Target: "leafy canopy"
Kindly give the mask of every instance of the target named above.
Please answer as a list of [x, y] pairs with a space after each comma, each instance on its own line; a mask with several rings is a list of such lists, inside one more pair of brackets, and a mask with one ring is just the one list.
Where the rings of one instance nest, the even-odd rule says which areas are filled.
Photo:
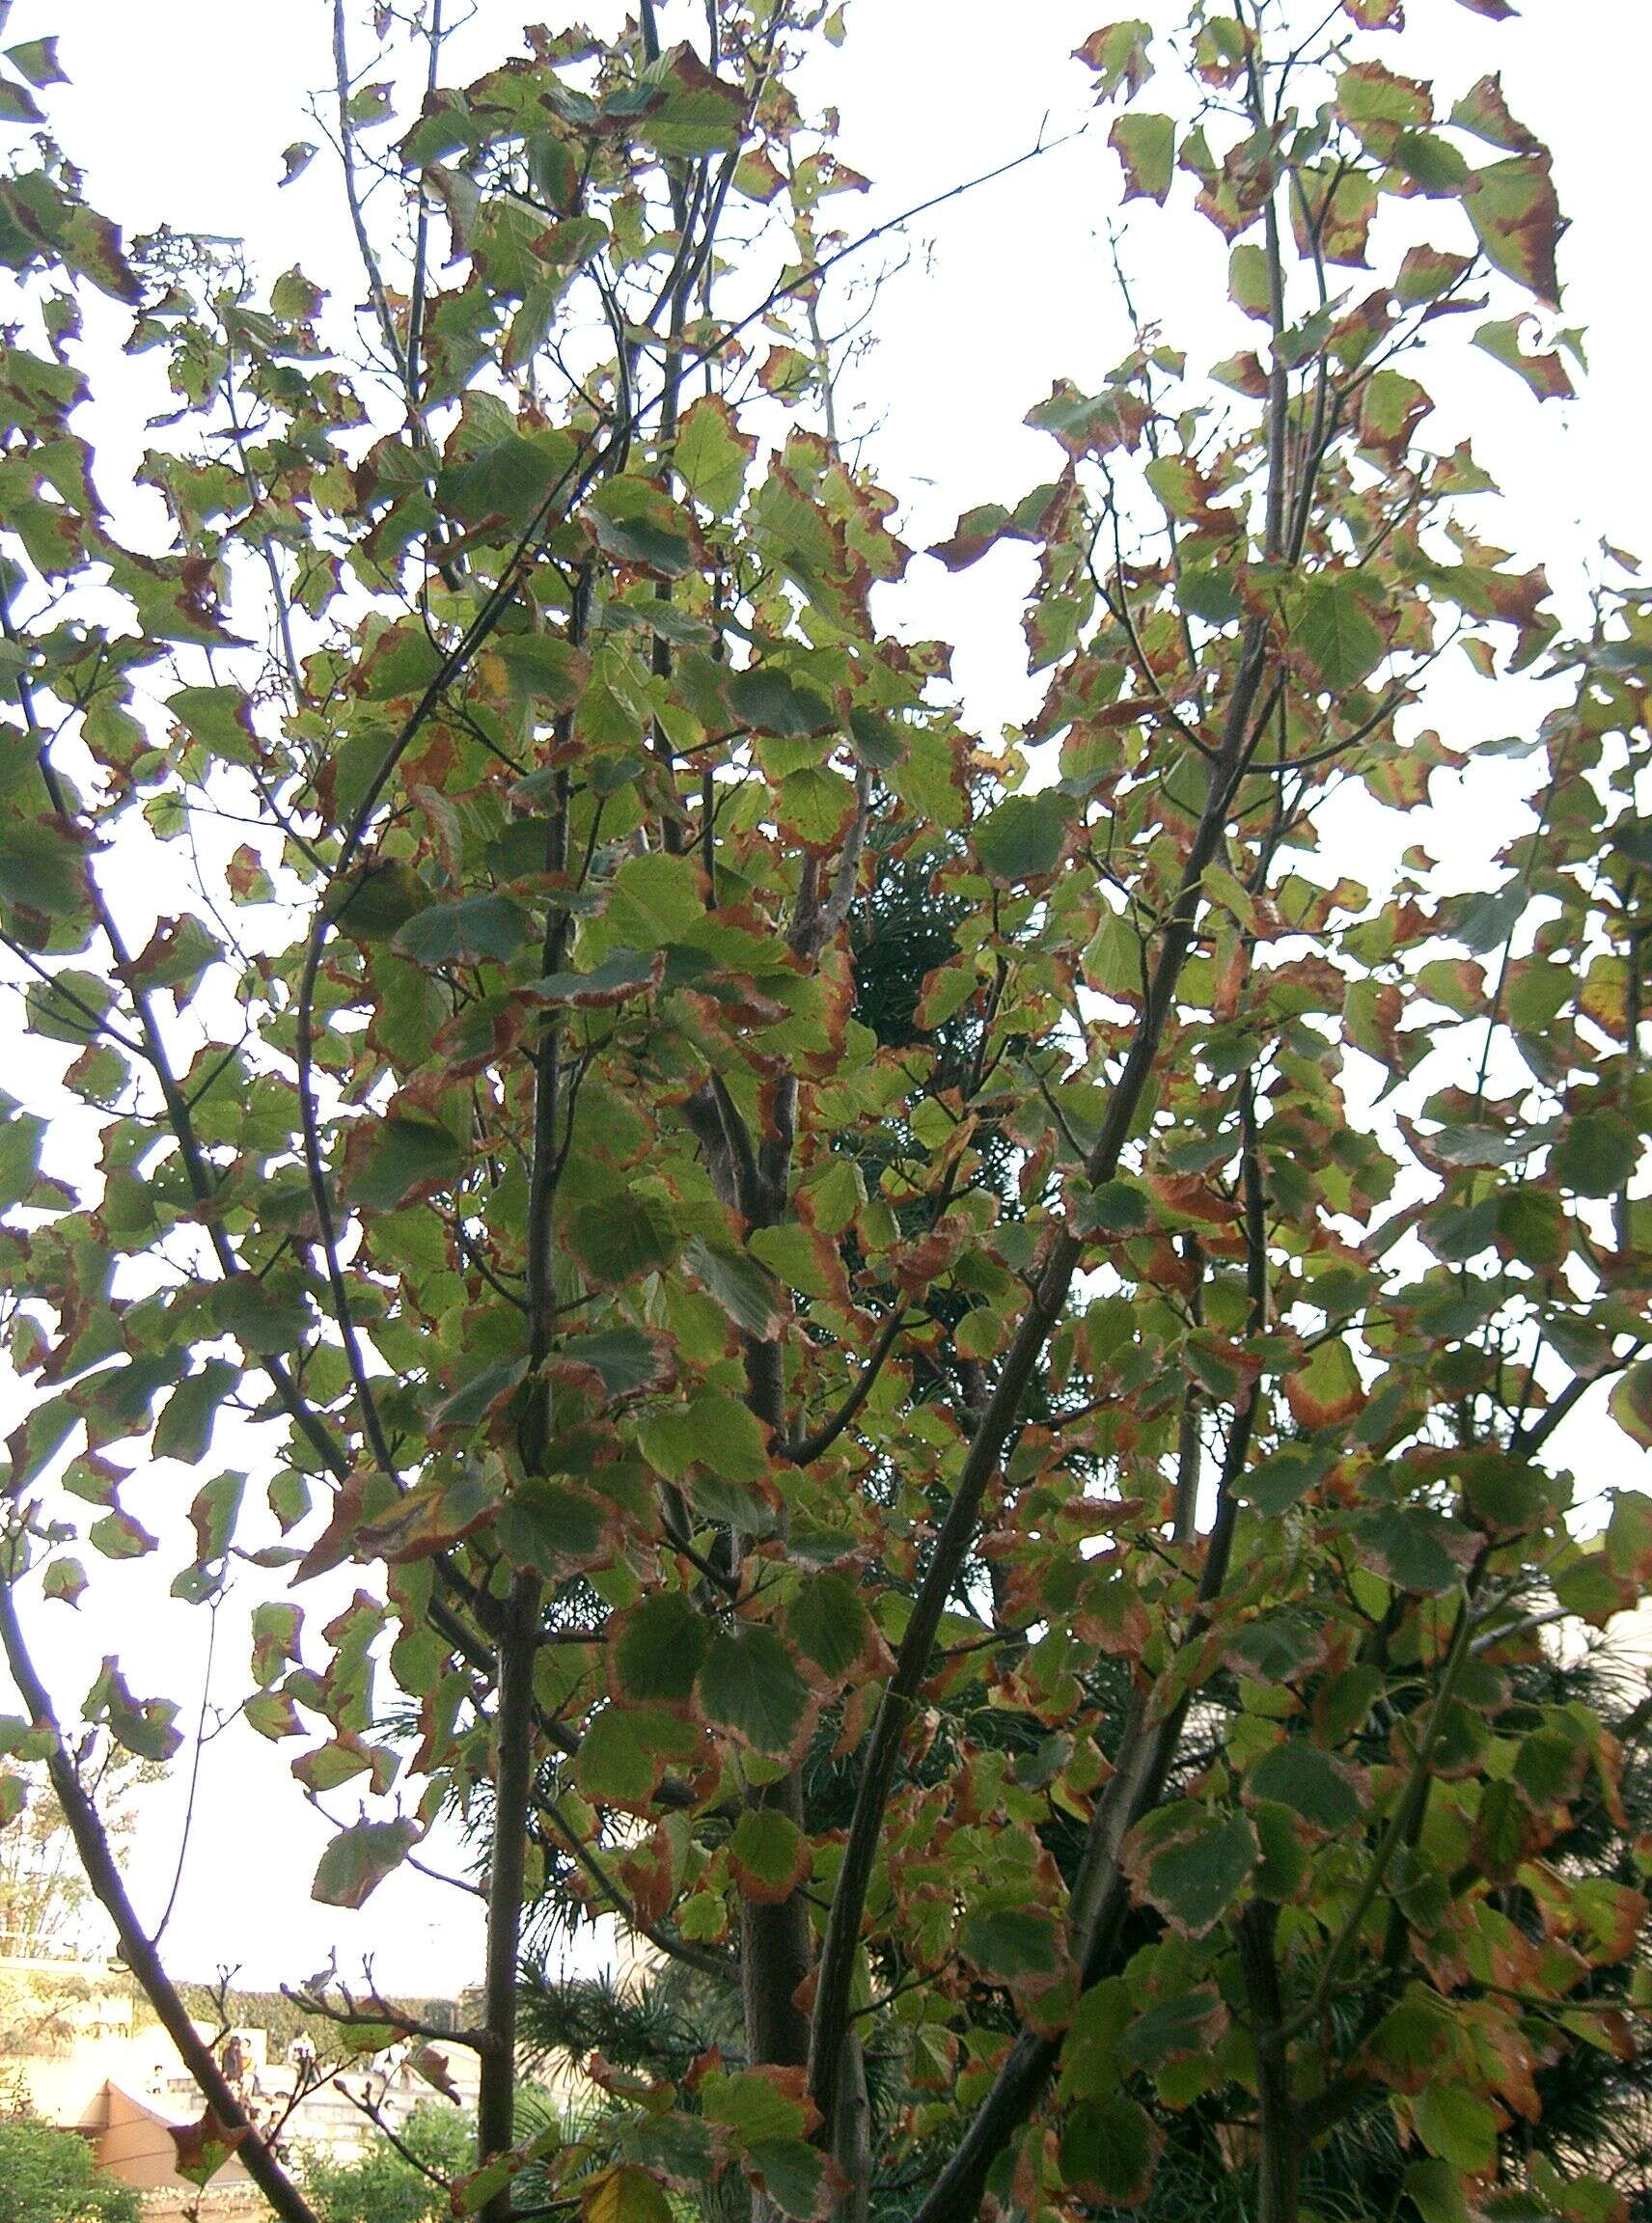
[[[152, 1555], [165, 1493], [190, 1508], [182, 1599], [258, 1586], [246, 1716], [340, 1824], [314, 1888], [356, 1907], [455, 1809], [486, 1839], [489, 1941], [475, 2174], [457, 2168], [456, 2213], [571, 2208], [618, 2223], [744, 2198], [757, 2216], [1063, 2217], [1154, 2201], [1191, 2148], [1255, 2181], [1253, 2214], [1288, 2223], [1329, 2139], [1380, 2129], [1398, 2157], [1384, 2215], [1611, 2217], [1612, 2186], [1545, 2133], [1540, 2078], [1568, 2047], [1635, 2054], [1644, 1902], [1618, 1798], [1623, 1743], [1602, 1707], [1543, 1692], [1546, 1631], [1632, 1609], [1652, 1577], [1652, 1499], [1617, 1485], [1652, 1434], [1643, 1046], [1649, 595], [1630, 577], [1566, 638], [1542, 570], [1505, 553], [1473, 448], [1430, 445], [1435, 365], [1567, 395], [1552, 163], [1493, 75], [1443, 92], [1395, 0], [1198, 5], [1176, 40], [1134, 19], [1098, 28], [1074, 60], [1105, 111], [1109, 188], [1219, 231], [1249, 343], [1217, 365], [1188, 359], [1150, 326], [1032, 409], [1049, 462], [1034, 487], [989, 486], [933, 556], [954, 570], [1025, 547], [1027, 657], [1045, 693], [1023, 730], [974, 734], [941, 645], [899, 632], [897, 505], [837, 438], [834, 281], [856, 191], [798, 67], [842, 12], [722, 0], [675, 46], [649, 5], [615, 38], [542, 29], [471, 83], [450, 84], [441, 14], [377, 12], [383, 81], [352, 75], [341, 5], [337, 132], [365, 259], [362, 311], [178, 234], [126, 243], [43, 137], [0, 180], [0, 251], [20, 294], [5, 351], [0, 920], [36, 1060], [51, 1060], [96, 1148], [67, 1163], [32, 1092], [0, 1124], [12, 1357], [32, 1393], [12, 1449], [0, 1631], [25, 1706], [4, 1742], [50, 1776], [128, 1959], [166, 2016], [168, 1977], [118, 1889], [78, 1754], [104, 1742], [162, 1763], [181, 1743], [163, 1659], [108, 1661], [72, 1725], [27, 1649], [40, 1614], [96, 1607], [102, 1561]], [[730, 2045], [656, 2072], [603, 2063], [600, 2128], [516, 2133], [516, 1967], [527, 1925], [606, 1911], [725, 2005]], [[1449, 771], [1497, 808], [1496, 755], [1421, 723], [1443, 662], [1539, 711], [1511, 753], [1531, 785], [1491, 889], [1463, 889], [1418, 841], [1369, 886], [1323, 829], [1334, 794], [1387, 830]], [[171, 385], [142, 470], [170, 524], [136, 546], [99, 498], [86, 306]], [[288, 2223], [317, 2214], [203, 2057], [204, 2140], [240, 2152]], [[1575, 1508], [1560, 1425], [1609, 1404], [1622, 1452]], [[55, 59], [14, 48], [6, 99], [32, 125]], [[345, 2029], [420, 2036], [400, 2010], [327, 1993]]]

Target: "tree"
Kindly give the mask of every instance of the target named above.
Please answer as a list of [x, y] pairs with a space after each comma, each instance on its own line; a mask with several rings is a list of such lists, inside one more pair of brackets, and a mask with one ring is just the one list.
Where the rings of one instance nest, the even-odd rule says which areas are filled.
[[[1641, 972], [1652, 846], [1641, 806], [1652, 602], [1630, 569], [1578, 639], [1464, 506], [1493, 492], [1470, 447], [1430, 448], [1428, 376], [1447, 353], [1566, 394], [1551, 161], [1492, 77], [1442, 96], [1394, 0], [1200, 5], [1168, 48], [1129, 20], [1082, 46], [1130, 198], [1191, 203], [1221, 233], [1254, 345], [1204, 367], [1145, 329], [1120, 365], [1037, 405], [1055, 476], [983, 499], [935, 555], [961, 568], [1014, 541], [1036, 561], [1024, 621], [1043, 706], [1000, 746], [971, 735], [940, 645], [896, 638], [881, 599], [908, 568], [889, 497], [837, 444], [828, 331], [847, 171], [795, 90], [800, 59], [841, 13], [715, 0], [692, 39], [666, 45], [651, 0], [614, 39], [547, 31], [469, 85], [447, 85], [439, 7], [357, 77], [338, 0], [336, 135], [368, 298], [361, 328], [294, 269], [266, 288], [212, 242], [123, 242], [47, 140], [0, 187], [0, 248], [30, 302], [6, 370], [10, 775], [0, 794], [0, 906], [30, 1018], [102, 1135], [96, 1169], [41, 1168], [41, 1119], [18, 1105], [6, 1123], [14, 1350], [40, 1391], [14, 1439], [1, 1637], [26, 1710], [8, 1741], [48, 1767], [92, 1886], [205, 2095], [192, 2156], [236, 2148], [287, 2223], [316, 2211], [244, 2120], [137, 1918], [29, 1638], [36, 1600], [80, 1594], [79, 1499], [94, 1552], [147, 1551], [122, 1444], [197, 1468], [190, 1598], [248, 1560], [297, 1586], [259, 1606], [248, 1714], [311, 1790], [361, 1797], [316, 1876], [322, 1901], [356, 1907], [453, 1806], [485, 1823], [489, 1945], [475, 2026], [444, 2036], [380, 2000], [329, 2000], [336, 2017], [480, 2054], [479, 2165], [454, 2197], [486, 2223], [542, 2210], [656, 2223], [670, 2197], [791, 2218], [1061, 2216], [1170, 2199], [1189, 2152], [1266, 2223], [1290, 2223], [1338, 2149], [1382, 2140], [1388, 2216], [1611, 2215], [1595, 2154], [1545, 2152], [1538, 2075], [1570, 2048], [1637, 2055], [1643, 1916], [1614, 1738], [1596, 1704], [1541, 1688], [1550, 1630], [1633, 1607], [1652, 1572], [1652, 1498], [1622, 1489], [1573, 1525], [1561, 1426], [1591, 1395], [1652, 1445]], [[597, 2127], [517, 2131], [523, 1925], [576, 1906], [619, 1915], [735, 2042], [666, 2074], [592, 2062], [613, 2101]], [[1497, 765], [1418, 723], [1446, 657], [1529, 707], [1535, 791], [1492, 890], [1463, 890], [1419, 847], [1368, 889], [1321, 827], [1328, 796], [1404, 813], [1446, 766], [1489, 786]], [[179, 404], [145, 469], [174, 521], [166, 549], [129, 547], [96, 503], [77, 296], [126, 305]], [[855, 962], [884, 881], [925, 891], [944, 928], [919, 998], [857, 1017]], [[81, 1711], [101, 1737], [164, 1759], [177, 1707], [107, 1664]], [[212, 1450], [216, 1415], [238, 1404], [281, 1436], [266, 1519]], [[112, 857], [180, 894], [145, 940], [124, 926]], [[356, 1596], [318, 1632], [303, 1623], [303, 1583], [346, 1568]], [[57, 73], [50, 41], [10, 55], [23, 119]]]
[[300, 2174], [304, 2190], [323, 2223], [421, 2223], [443, 2212], [446, 2203], [441, 2184], [463, 2171], [474, 2142], [474, 2126], [450, 2104], [432, 2101], [421, 2105], [397, 2135], [397, 2145], [375, 2144], [351, 2162], [335, 2161], [318, 2153], [306, 2154]]
[[[99, 1920], [59, 1802], [41, 1767], [14, 1772], [22, 1807], [0, 1836], [0, 1953], [23, 1960], [70, 1947], [86, 1949], [86, 1922]], [[104, 1749], [100, 1773], [91, 1782], [107, 1832], [118, 1849], [129, 1843], [135, 1825], [135, 1800], [151, 1770], [117, 1744]]]
[[140, 2195], [106, 2176], [98, 2167], [84, 2136], [26, 2120], [0, 2122], [0, 2223], [138, 2223], [141, 2210]]

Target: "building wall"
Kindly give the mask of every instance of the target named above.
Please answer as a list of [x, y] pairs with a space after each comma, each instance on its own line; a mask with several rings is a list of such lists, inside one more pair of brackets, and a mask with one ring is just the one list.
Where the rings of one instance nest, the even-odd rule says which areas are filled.
[[[168, 2119], [131, 2094], [113, 2084], [106, 2086], [102, 2110], [104, 2121], [94, 2142], [99, 2164], [120, 2182], [140, 2190], [174, 2189], [191, 2194], [195, 2189], [176, 2172], [176, 2150]], [[215, 2187], [250, 2182], [243, 2167], [233, 2158], [213, 2181]]]

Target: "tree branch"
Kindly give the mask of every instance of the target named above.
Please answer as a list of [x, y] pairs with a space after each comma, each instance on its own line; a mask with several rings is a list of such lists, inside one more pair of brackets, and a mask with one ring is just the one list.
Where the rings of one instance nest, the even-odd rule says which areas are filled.
[[36, 1727], [49, 1739], [48, 1772], [90, 1886], [115, 1927], [122, 1954], [212, 2112], [226, 2127], [243, 2132], [237, 2154], [282, 2223], [317, 2223], [319, 2219], [269, 2150], [195, 2026], [160, 1960], [156, 1947], [140, 1924], [116, 1863], [104, 1826], [69, 1753], [49, 1696], [27, 1649], [15, 1607], [15, 1539], [13, 1563], [0, 1577], [0, 1641], [13, 1679]]

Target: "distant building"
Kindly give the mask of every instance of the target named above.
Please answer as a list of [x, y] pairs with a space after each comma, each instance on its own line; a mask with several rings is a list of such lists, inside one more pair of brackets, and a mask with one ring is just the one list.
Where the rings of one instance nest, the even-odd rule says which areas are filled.
[[[0, 2103], [86, 2135], [102, 2166], [120, 2182], [148, 2193], [145, 2223], [169, 2223], [199, 2197], [199, 2189], [178, 2175], [172, 2127], [199, 2120], [204, 2105], [192, 2076], [125, 1968], [113, 1962], [0, 1958]], [[366, 2100], [392, 2126], [402, 2124], [420, 2102], [437, 2098], [430, 2085], [409, 2066], [410, 2045], [396, 2046], [317, 2082], [315, 2044], [300, 2036], [285, 2058], [271, 2059], [268, 2030], [244, 2026], [220, 2039], [219, 2060], [257, 2127], [274, 2136], [279, 2150], [317, 2147], [338, 2159], [354, 2158], [377, 2133], [359, 2101]], [[263, 2215], [263, 2205], [243, 2165], [233, 2156], [213, 2179], [201, 2216]], [[447, 2054], [448, 2073], [462, 2107], [475, 2107], [479, 2063], [474, 2053], [456, 2045]], [[203, 2038], [218, 2035], [198, 2020]]]

